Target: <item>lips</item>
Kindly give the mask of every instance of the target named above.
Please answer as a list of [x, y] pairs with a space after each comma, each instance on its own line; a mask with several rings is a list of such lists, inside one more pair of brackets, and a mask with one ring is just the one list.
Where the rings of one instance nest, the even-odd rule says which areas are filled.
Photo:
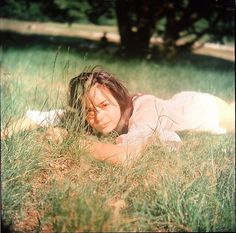
[[107, 128], [107, 125], [111, 122], [106, 122], [108, 123], [100, 124], [99, 128], [104, 129], [106, 126]]

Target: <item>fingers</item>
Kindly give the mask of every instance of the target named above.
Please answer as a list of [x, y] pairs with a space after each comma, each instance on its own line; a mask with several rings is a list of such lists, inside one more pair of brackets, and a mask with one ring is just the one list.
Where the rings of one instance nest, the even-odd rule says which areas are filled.
[[64, 129], [59, 127], [53, 127], [55, 128], [49, 127], [51, 128], [48, 128], [44, 136], [45, 139], [49, 141], [53, 142], [57, 144], [61, 144], [68, 136], [68, 134], [67, 130]]
[[7, 136], [4, 131], [1, 131], [1, 141], [6, 139], [7, 137]]
[[12, 136], [12, 131], [9, 130], [9, 129], [5, 129], [1, 131], [1, 141], [4, 140], [5, 140], [10, 137]]

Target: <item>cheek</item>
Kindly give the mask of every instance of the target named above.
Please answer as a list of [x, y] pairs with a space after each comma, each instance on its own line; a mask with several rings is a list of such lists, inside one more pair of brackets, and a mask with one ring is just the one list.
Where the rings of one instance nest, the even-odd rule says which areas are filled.
[[86, 120], [89, 125], [92, 126], [94, 125], [94, 118], [90, 117], [87, 117]]
[[118, 121], [120, 119], [121, 115], [120, 108], [118, 107], [114, 107], [116, 108], [112, 108], [110, 112], [110, 116], [114, 121]]

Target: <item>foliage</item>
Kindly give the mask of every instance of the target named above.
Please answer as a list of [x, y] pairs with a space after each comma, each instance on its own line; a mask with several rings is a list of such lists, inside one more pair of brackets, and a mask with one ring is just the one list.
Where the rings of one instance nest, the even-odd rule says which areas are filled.
[[76, 1], [70, 0], [12, 0], [3, 0], [1, 3], [1, 17], [12, 18], [24, 20], [41, 21], [49, 21], [70, 22], [68, 23], [77, 22], [86, 22], [90, 21], [94, 23], [99, 24], [99, 18], [103, 13], [105, 16], [105, 23], [107, 18], [115, 17], [111, 9], [107, 9], [107, 5], [100, 2], [94, 1], [80, 0]]
[[200, 40], [209, 40], [222, 43], [226, 40], [234, 40], [234, 21], [235, 7], [233, 1], [213, 0], [182, 0], [178, 1], [172, 0], [168, 1], [158, 0], [143, 0], [113, 1], [99, 0], [95, 1], [89, 0], [81, 0], [77, 1], [69, 0], [32, 1], [20, 0], [3, 1], [2, 13], [2, 17], [6, 17], [30, 20], [39, 20], [44, 21], [48, 20], [59, 21], [64, 21], [70, 24], [74, 22], [91, 22], [97, 24], [113, 22], [112, 19], [116, 18], [121, 40], [120, 49], [121, 54], [135, 56], [145, 56], [149, 51], [149, 44], [151, 36], [161, 37], [163, 40], [159, 50], [170, 57], [175, 55], [184, 49], [191, 49], [193, 44]]
[[[233, 3], [228, 5], [223, 1], [202, 0], [198, 1], [189, 0], [175, 1], [174, 0], [168, 1], [141, 1], [134, 1], [116, 1], [116, 9], [119, 29], [121, 37], [121, 45], [125, 51], [132, 51], [137, 54], [137, 47], [139, 53], [147, 54], [148, 48], [151, 35], [155, 34], [157, 37], [161, 37], [164, 40], [162, 45], [164, 52], [170, 56], [173, 56], [185, 48], [191, 48], [192, 44], [207, 35], [210, 40], [214, 39], [218, 41], [226, 35], [234, 39], [234, 7]], [[124, 12], [122, 9], [128, 9]]]

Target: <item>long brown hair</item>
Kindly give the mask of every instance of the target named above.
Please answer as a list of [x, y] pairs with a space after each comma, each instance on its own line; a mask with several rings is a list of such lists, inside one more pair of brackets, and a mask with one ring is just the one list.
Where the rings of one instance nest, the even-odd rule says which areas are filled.
[[83, 72], [77, 76], [71, 79], [69, 86], [69, 107], [79, 113], [81, 118], [86, 126], [85, 115], [84, 117], [85, 111], [85, 106], [84, 101], [86, 93], [90, 90], [91, 87], [98, 83], [99, 84], [107, 88], [111, 93], [118, 103], [120, 107], [121, 113], [121, 118], [116, 129], [115, 130], [119, 133], [126, 133], [128, 128], [128, 122], [133, 109], [132, 101], [132, 97], [129, 93], [128, 89], [119, 81], [115, 75], [99, 67], [95, 67], [88, 72]]

